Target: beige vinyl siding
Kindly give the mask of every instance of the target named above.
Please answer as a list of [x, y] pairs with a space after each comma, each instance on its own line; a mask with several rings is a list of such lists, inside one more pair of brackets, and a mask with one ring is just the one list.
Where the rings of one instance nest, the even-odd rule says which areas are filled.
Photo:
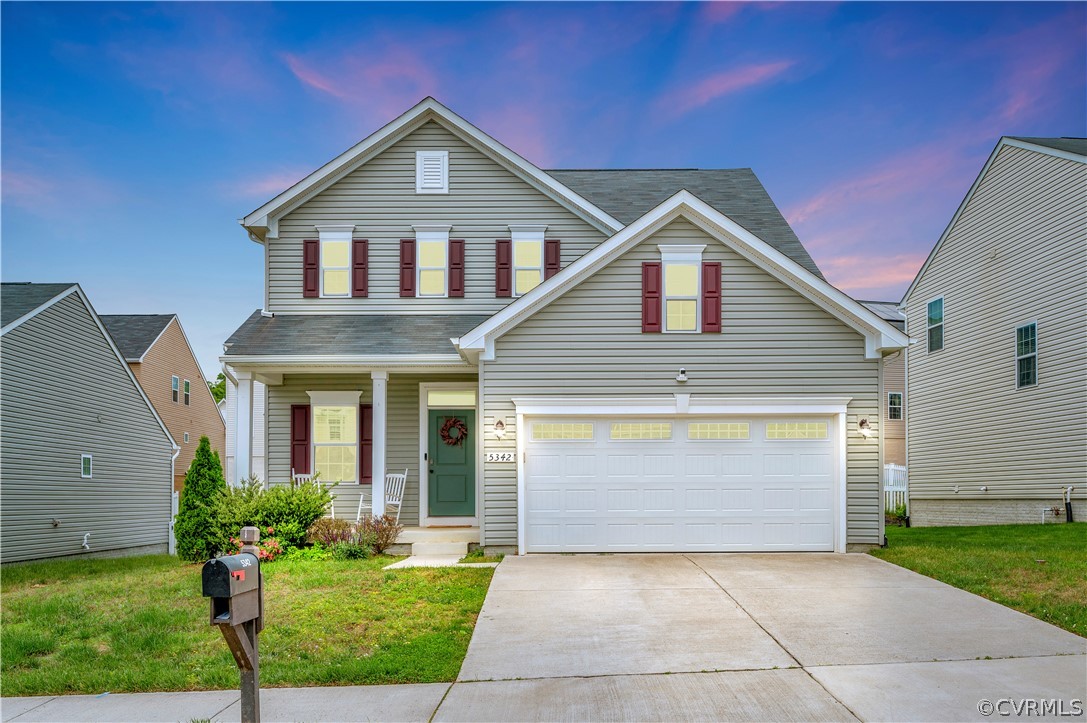
[[[3, 400], [0, 441], [3, 463], [0, 544], [3, 562], [80, 554], [84, 534], [90, 532], [91, 553], [156, 545], [165, 550], [168, 543], [172, 488], [171, 471], [172, 445], [129, 375], [125, 364], [116, 356], [79, 296], [74, 292], [3, 336], [3, 363], [0, 369], [0, 394]], [[93, 454], [93, 478], [81, 479], [80, 458], [83, 453]]]
[[[191, 463], [201, 436], [208, 436], [213, 450], [225, 457], [225, 425], [197, 362], [186, 340], [178, 319], [174, 317], [143, 357], [143, 361], [130, 364], [134, 374], [181, 450], [175, 465], [175, 482], [182, 481]], [[171, 377], [176, 375], [179, 379], [179, 397], [176, 403], [172, 401]], [[184, 382], [190, 380], [190, 405], [184, 405]], [[183, 441], [186, 431], [189, 435], [189, 442]]]
[[905, 444], [906, 432], [905, 407], [903, 407], [903, 420], [890, 420], [888, 398], [891, 392], [901, 393], [905, 403], [905, 384], [906, 351], [902, 350], [885, 357], [883, 366], [884, 374], [883, 412], [884, 464], [906, 465]]
[[[907, 300], [908, 330], [921, 341], [908, 353], [909, 472], [912, 499], [1041, 499], [1058, 503], [1063, 485], [1075, 484], [1077, 498], [1087, 493], [1082, 482], [1087, 475], [1087, 418], [1083, 409], [1087, 393], [1087, 317], [1084, 312], [1084, 290], [1087, 286], [1087, 165], [1008, 145], [999, 151], [972, 197]], [[1016, 389], [1015, 334], [1017, 326], [1037, 321], [1038, 347], [1038, 386]], [[930, 354], [925, 347], [927, 301], [944, 297], [944, 349]]]
[[[312, 312], [349, 311], [355, 313], [415, 312], [420, 313], [494, 313], [512, 300], [494, 297], [495, 239], [510, 238], [509, 224], [547, 224], [546, 236], [562, 241], [562, 266], [566, 266], [605, 239], [599, 230], [517, 177], [432, 120], [284, 217], [279, 223], [279, 237], [269, 239], [269, 309], [274, 312]], [[369, 298], [363, 298], [307, 299], [302, 297], [302, 240], [318, 238], [317, 224], [356, 224], [355, 237], [369, 239]], [[399, 298], [399, 240], [414, 237], [414, 224], [451, 224], [450, 238], [466, 240], [465, 299]], [[449, 194], [417, 194], [415, 190], [415, 151], [424, 149], [445, 149], [449, 151]]]
[[[517, 396], [629, 396], [673, 394], [753, 396], [852, 396], [848, 411], [848, 543], [879, 543], [879, 442], [864, 439], [856, 433], [859, 418], [871, 418], [878, 432], [880, 361], [864, 359], [864, 337], [682, 218], [675, 221], [496, 341], [496, 361], [482, 363], [486, 430], [496, 417], [506, 419], [512, 433], [500, 441], [489, 434], [485, 437], [486, 452], [516, 450], [515, 408], [510, 399]], [[661, 260], [657, 244], [706, 243], [703, 261], [722, 263], [723, 334], [641, 334], [641, 262]], [[516, 545], [516, 466], [508, 464], [486, 464], [485, 469], [485, 545]], [[682, 366], [691, 380], [680, 386], [674, 379]]]
[[[391, 373], [387, 384], [387, 438], [386, 455], [387, 473], [402, 472], [406, 467], [408, 475], [400, 522], [411, 527], [419, 522], [419, 389], [422, 382], [464, 382], [469, 385], [475, 384], [476, 375], [449, 375], [433, 376]], [[285, 375], [282, 385], [268, 386], [268, 410], [267, 417], [269, 482], [273, 484], [283, 483], [290, 478], [290, 406], [294, 404], [310, 404], [307, 391], [361, 391], [360, 404], [372, 404], [372, 381], [369, 375]], [[337, 487], [336, 516], [352, 519], [356, 516], [360, 494], [363, 488], [369, 498], [370, 489], [359, 485], [346, 484]]]

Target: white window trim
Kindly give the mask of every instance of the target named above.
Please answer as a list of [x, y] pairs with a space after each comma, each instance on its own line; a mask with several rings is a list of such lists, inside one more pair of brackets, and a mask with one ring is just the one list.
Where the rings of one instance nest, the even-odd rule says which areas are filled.
[[182, 402], [184, 406], [191, 406], [191, 381], [185, 378], [182, 385], [181, 396]]
[[[944, 332], [944, 328], [946, 319], [946, 302], [943, 296], [939, 296], [931, 299], [925, 302], [926, 338], [926, 353], [933, 353], [936, 351], [942, 351], [946, 346], [946, 336]], [[929, 324], [929, 305], [937, 301], [941, 301], [941, 319], [939, 324]], [[929, 335], [929, 331], [938, 326], [941, 328], [941, 345], [939, 349], [931, 350], [928, 341]]]
[[[464, 525], [478, 527], [483, 503], [483, 472], [484, 458], [483, 421], [480, 401], [479, 386], [471, 382], [424, 382], [419, 384], [419, 523], [420, 527], [439, 526], [457, 526]], [[445, 390], [472, 391], [476, 392], [476, 403], [473, 408], [476, 412], [476, 428], [469, 433], [476, 438], [476, 475], [474, 480], [476, 500], [476, 515], [471, 517], [429, 517], [428, 453], [429, 409], [451, 408], [442, 406], [428, 407], [429, 392], [435, 390]]]
[[[1040, 386], [1039, 364], [1038, 360], [1039, 356], [1039, 341], [1038, 324], [1036, 320], [1030, 320], [1016, 325], [1014, 333], [1014, 353], [1015, 385], [1015, 389], [1032, 389]], [[1019, 355], [1018, 351], [1018, 329], [1033, 325], [1035, 334], [1034, 351], [1032, 354]], [[1035, 360], [1035, 366], [1034, 383], [1029, 385], [1020, 385], [1019, 380], [1019, 359], [1031, 357], [1032, 355]]]
[[517, 270], [533, 270], [538, 267], [524, 266], [516, 266], [516, 246], [519, 241], [534, 241], [540, 243], [540, 263], [538, 268], [540, 275], [540, 282], [535, 289], [544, 282], [546, 259], [546, 246], [545, 241], [546, 225], [510, 225], [511, 241], [510, 255], [511, 259], [511, 293], [513, 297], [519, 297], [529, 293], [521, 294], [517, 293]]
[[[420, 298], [448, 298], [449, 294], [450, 274], [450, 259], [449, 236], [451, 225], [413, 225], [416, 243], [415, 248], [415, 297]], [[445, 267], [428, 266], [424, 270], [436, 270], [440, 268], [445, 272], [445, 284], [444, 293], [439, 295], [433, 294], [423, 294], [421, 287], [421, 273], [424, 269], [420, 261], [421, 245], [424, 241], [428, 242], [441, 241], [445, 242]]]
[[[887, 420], [897, 422], [904, 421], [904, 409], [905, 411], [904, 393], [900, 391], [887, 391]], [[891, 412], [892, 406], [896, 406], [900, 409], [901, 415], [898, 419], [891, 417]], [[900, 405], [891, 405], [891, 399], [892, 395], [899, 395], [900, 399]]]
[[[81, 479], [93, 479], [93, 454], [81, 454], [80, 473]], [[83, 474], [83, 462], [89, 462], [90, 474]]]
[[[319, 283], [319, 298], [349, 298], [351, 294], [351, 279], [352, 251], [351, 243], [355, 225], [322, 225], [316, 226], [319, 236], [319, 261], [318, 265]], [[348, 242], [348, 262], [346, 267], [336, 266], [325, 266], [324, 259], [325, 242]], [[343, 270], [347, 272], [348, 278], [348, 287], [345, 293], [339, 294], [326, 293], [324, 286], [324, 273], [326, 268], [330, 270]]]
[[[662, 332], [676, 334], [694, 334], [701, 333], [702, 325], [702, 258], [706, 245], [658, 245], [662, 263], [661, 290], [661, 310]], [[695, 322], [694, 329], [686, 330], [672, 330], [668, 328], [667, 307], [669, 296], [667, 289], [667, 271], [669, 265], [696, 265], [696, 280], [697, 288], [694, 296], [678, 296], [670, 297], [676, 300], [693, 300], [695, 304]]]
[[[310, 401], [311, 410], [310, 417], [310, 456], [313, 472], [317, 471], [316, 451], [318, 446], [316, 439], [316, 414], [312, 412], [314, 407], [323, 406], [349, 406], [355, 408], [356, 422], [356, 432], [353, 445], [345, 443], [323, 443], [319, 446], [354, 446], [356, 451], [356, 467], [354, 484], [359, 484], [361, 480], [361, 452], [359, 448], [359, 429], [361, 422], [359, 411], [362, 395], [361, 391], [307, 391]], [[337, 480], [325, 480], [325, 482], [334, 482]]]
[[175, 375], [171, 375], [171, 396], [173, 403], [180, 403], [181, 395], [180, 378]]
[[[449, 150], [417, 150], [416, 155], [416, 192], [420, 194], [449, 194]], [[425, 158], [441, 158], [442, 176], [442, 185], [438, 187], [424, 187], [423, 182], [423, 166]]]

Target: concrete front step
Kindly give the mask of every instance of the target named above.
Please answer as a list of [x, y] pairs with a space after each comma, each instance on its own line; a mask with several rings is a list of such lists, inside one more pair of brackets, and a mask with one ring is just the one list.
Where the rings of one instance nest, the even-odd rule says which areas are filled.
[[479, 527], [431, 527], [427, 528], [413, 527], [406, 527], [397, 538], [397, 544], [410, 544], [420, 542], [457, 542], [480, 543]]
[[435, 541], [433, 542], [415, 542], [411, 544], [413, 556], [443, 556], [456, 555], [463, 556], [467, 554], [468, 548], [468, 541], [445, 541], [439, 542]]

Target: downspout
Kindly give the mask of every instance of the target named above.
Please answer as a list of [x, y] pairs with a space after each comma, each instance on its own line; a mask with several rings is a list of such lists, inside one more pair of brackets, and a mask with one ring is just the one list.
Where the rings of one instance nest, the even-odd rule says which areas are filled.
[[1066, 514], [1066, 521], [1070, 523], [1074, 522], [1072, 503], [1072, 493], [1074, 490], [1074, 486], [1069, 486], [1064, 489], [1064, 494]]
[[169, 499], [170, 511], [170, 516], [168, 528], [168, 554], [176, 554], [176, 546], [174, 536], [175, 520], [173, 512], [173, 498], [176, 474], [176, 461], [182, 449], [173, 441], [173, 453], [171, 457], [171, 469], [169, 491], [170, 495]]

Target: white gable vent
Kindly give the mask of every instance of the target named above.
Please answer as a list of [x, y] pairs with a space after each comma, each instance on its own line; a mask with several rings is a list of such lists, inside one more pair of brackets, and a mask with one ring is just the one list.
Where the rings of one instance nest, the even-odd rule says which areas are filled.
[[416, 188], [418, 193], [448, 193], [448, 150], [425, 150], [416, 152]]

